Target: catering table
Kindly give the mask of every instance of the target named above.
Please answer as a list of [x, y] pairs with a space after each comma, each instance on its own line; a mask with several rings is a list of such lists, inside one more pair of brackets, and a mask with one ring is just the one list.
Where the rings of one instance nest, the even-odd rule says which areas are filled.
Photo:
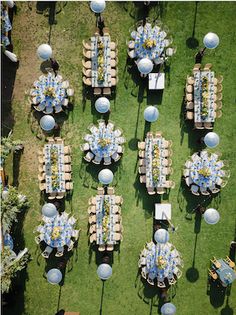
[[155, 219], [158, 220], [171, 220], [171, 204], [167, 203], [161, 203], [163, 204], [157, 203], [155, 205]]
[[[163, 149], [162, 144], [162, 137], [157, 137], [155, 138], [146, 138], [145, 141], [145, 149], [146, 169], [146, 187], [152, 187], [150, 188], [159, 187], [165, 187], [166, 177], [166, 175], [162, 174], [162, 170], [164, 166], [163, 163], [164, 158], [162, 157], [161, 156], [161, 150]], [[158, 179], [154, 181], [153, 174], [153, 168], [154, 170], [153, 161], [153, 155], [154, 145], [157, 145], [160, 153], [159, 155], [158, 162], [159, 165], [156, 165], [155, 168], [158, 168]]]
[[[105, 244], [116, 244], [116, 242], [113, 237], [113, 232], [114, 234], [113, 228], [116, 222], [114, 220], [114, 216], [115, 214], [113, 206], [115, 206], [115, 196], [113, 195], [97, 195], [96, 198], [96, 229], [97, 243], [98, 245]], [[109, 208], [109, 214], [105, 213], [104, 205], [104, 201], [108, 202]]]
[[[195, 71], [194, 74], [194, 122], [214, 122], [215, 118], [214, 117], [214, 72], [210, 71], [206, 71], [202, 70], [204, 71]], [[205, 106], [204, 103], [204, 98], [205, 100]]]
[[97, 156], [102, 158], [111, 156], [117, 151], [119, 143], [119, 139], [115, 136], [115, 132], [106, 126], [98, 126], [98, 132], [95, 128], [91, 133], [91, 137], [89, 139], [90, 150]]
[[7, 34], [12, 28], [12, 26], [9, 18], [8, 11], [6, 10], [1, 9], [1, 17], [2, 21], [1, 34], [1, 43], [5, 45], [3, 46], [7, 46], [10, 45], [10, 42], [8, 37]]
[[52, 218], [44, 218], [46, 222], [43, 226], [40, 231], [43, 235], [43, 238], [46, 243], [50, 246], [54, 248], [62, 247], [66, 245], [69, 246], [72, 235], [73, 230], [74, 230], [73, 226], [68, 219], [68, 216], [62, 214]]
[[45, 158], [45, 169], [46, 193], [59, 192], [66, 192], [65, 188], [64, 167], [64, 145], [62, 144], [47, 144], [44, 146]]
[[149, 73], [149, 90], [160, 90], [164, 89], [165, 85], [165, 74], [163, 73]]
[[52, 112], [54, 108], [59, 111], [60, 110], [63, 103], [64, 98], [66, 98], [66, 90], [62, 87], [62, 83], [60, 78], [54, 76], [54, 74], [50, 73], [46, 76], [41, 76], [38, 81], [34, 81], [34, 88], [31, 94], [31, 96], [37, 97], [36, 98], [36, 103], [40, 105], [38, 107], [41, 111], [45, 110], [45, 111], [50, 113]]
[[222, 266], [218, 269], [216, 269], [216, 273], [217, 273], [220, 279], [223, 284], [228, 285], [232, 283], [236, 278], [236, 272], [222, 259], [220, 259], [218, 260], [221, 265]]
[[[138, 27], [136, 32], [132, 32], [130, 36], [134, 38], [135, 44], [134, 50], [138, 59], [144, 58], [148, 58], [152, 60], [160, 57], [165, 47], [164, 40], [166, 33], [164, 32], [157, 26], [152, 27], [150, 23], [149, 23], [144, 26], [145, 27], [141, 26]], [[145, 46], [145, 42], [146, 44], [148, 39], [149, 40], [154, 41], [153, 46], [148, 48]]]
[[[91, 51], [92, 55], [91, 59], [92, 65], [92, 87], [111, 87], [111, 68], [110, 63], [111, 59], [110, 54], [111, 50], [110, 49], [110, 37], [108, 36], [98, 36], [94, 37], [91, 37]], [[100, 77], [101, 75], [101, 80], [99, 77], [99, 71], [101, 72]], [[99, 55], [99, 51], [101, 51], [101, 55]]]

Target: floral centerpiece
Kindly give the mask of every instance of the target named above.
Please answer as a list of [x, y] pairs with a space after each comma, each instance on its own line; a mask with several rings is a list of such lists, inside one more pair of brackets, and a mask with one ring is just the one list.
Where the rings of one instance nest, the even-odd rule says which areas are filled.
[[55, 189], [59, 188], [59, 177], [58, 162], [57, 164], [58, 158], [58, 153], [56, 148], [52, 148], [51, 151], [50, 159], [51, 165], [51, 172], [52, 186], [53, 190], [57, 190]]
[[156, 46], [156, 40], [152, 39], [146, 39], [143, 44], [142, 46], [146, 49], [150, 49]]
[[167, 263], [165, 259], [164, 260], [163, 256], [158, 256], [156, 260], [156, 264], [159, 270], [160, 269], [164, 269], [165, 268]]
[[52, 240], [58, 239], [60, 237], [61, 231], [61, 227], [57, 226], [58, 227], [54, 227], [52, 231], [51, 236]]
[[207, 116], [208, 114], [208, 96], [209, 98], [208, 90], [209, 82], [208, 84], [208, 79], [207, 77], [203, 77], [201, 85], [202, 91], [201, 100], [202, 102], [201, 115], [203, 118]]
[[104, 45], [100, 40], [98, 43], [98, 59], [97, 57], [98, 65], [98, 81], [103, 81], [104, 79]]
[[98, 141], [99, 145], [103, 148], [104, 148], [111, 143], [110, 139], [102, 138], [101, 137]]
[[153, 153], [152, 168], [152, 173], [153, 179], [156, 183], [157, 182], [159, 177], [160, 171], [159, 173], [160, 158], [160, 154], [159, 149], [157, 144], [155, 144], [153, 149]]
[[210, 177], [211, 176], [211, 172], [210, 168], [205, 167], [205, 168], [200, 169], [198, 172], [199, 174], [206, 178], [206, 177]]
[[45, 89], [44, 94], [44, 95], [49, 97], [54, 98], [56, 97], [55, 89], [53, 87], [49, 87]]
[[108, 200], [104, 199], [103, 208], [104, 212], [103, 221], [102, 219], [103, 234], [103, 238], [104, 242], [107, 242], [108, 236], [109, 226], [108, 228], [110, 221], [109, 215], [110, 213], [110, 205]]

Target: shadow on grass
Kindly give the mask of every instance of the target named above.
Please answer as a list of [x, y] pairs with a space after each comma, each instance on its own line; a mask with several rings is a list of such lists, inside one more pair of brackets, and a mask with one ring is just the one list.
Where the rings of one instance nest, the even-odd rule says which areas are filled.
[[2, 103], [1, 110], [2, 123], [1, 126], [1, 133], [3, 137], [8, 135], [11, 130], [13, 129], [15, 122], [15, 120], [12, 111], [12, 100], [15, 81], [16, 74], [19, 64], [20, 63], [17, 63], [11, 62], [9, 58], [7, 58], [2, 52], [1, 57], [2, 66], [1, 69], [1, 76], [2, 80], [1, 85], [1, 105]]
[[193, 22], [193, 28], [191, 37], [190, 37], [186, 40], [186, 44], [188, 48], [192, 49], [196, 49], [199, 45], [199, 41], [195, 38], [195, 30], [197, 18], [197, 13], [199, 1], [195, 1], [194, 19]]
[[[3, 307], [3, 313], [7, 315], [17, 314], [18, 315], [24, 314], [24, 305], [25, 301], [24, 294], [26, 286], [25, 285], [28, 280], [29, 280], [27, 270], [27, 266], [26, 268], [17, 273], [16, 277], [12, 279], [12, 284], [9, 293], [2, 295], [4, 303], [7, 303]], [[14, 246], [14, 253], [18, 253], [25, 248], [25, 242], [24, 238], [23, 231], [24, 220], [28, 210], [28, 208], [24, 208], [17, 216], [17, 224], [13, 224], [10, 233], [12, 235]]]

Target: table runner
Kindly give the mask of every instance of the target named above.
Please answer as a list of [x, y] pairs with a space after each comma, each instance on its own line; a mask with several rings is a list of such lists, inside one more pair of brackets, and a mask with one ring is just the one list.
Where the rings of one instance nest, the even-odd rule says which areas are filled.
[[[96, 196], [96, 221], [97, 243], [98, 245], [107, 244], [116, 244], [116, 242], [113, 237], [113, 232], [114, 234], [113, 228], [116, 223], [115, 221], [114, 223], [114, 217], [115, 213], [114, 212], [113, 207], [115, 204], [115, 196], [113, 195], [100, 195]], [[103, 204], [104, 206], [104, 200], [108, 201], [108, 202], [110, 206], [110, 212], [108, 217], [107, 232], [108, 233], [104, 233], [103, 221], [104, 215], [105, 214]]]
[[[91, 51], [92, 55], [91, 59], [92, 65], [92, 87], [111, 87], [111, 68], [110, 63], [111, 59], [110, 54], [110, 37], [108, 36], [98, 36], [94, 37], [91, 37]], [[99, 72], [98, 74], [99, 63], [103, 64], [101, 73], [103, 73], [103, 79], [99, 81]], [[99, 58], [99, 45], [104, 52]], [[98, 41], [100, 41], [100, 45], [99, 43]]]
[[[46, 186], [46, 193], [59, 192], [65, 192], [65, 188], [64, 167], [64, 145], [62, 144], [47, 144], [44, 146], [45, 158], [45, 164]], [[52, 166], [52, 162], [51, 155], [54, 151], [57, 157], [56, 164], [55, 162], [56, 166], [53, 171]], [[52, 172], [56, 173], [53, 176]]]
[[159, 157], [159, 167], [158, 165], [159, 173], [158, 180], [154, 182], [153, 175], [153, 164], [152, 166], [153, 158], [153, 149], [155, 144], [157, 144], [159, 149], [159, 153], [161, 156], [161, 150], [163, 150], [162, 145], [162, 139], [164, 138], [158, 137], [156, 138], [146, 138], [145, 141], [145, 149], [146, 169], [146, 187], [154, 188], [157, 187], [165, 187], [166, 177], [166, 175], [162, 174], [163, 164], [163, 160], [165, 159], [160, 156]]
[[[194, 73], [194, 121], [197, 122], [214, 122], [215, 118], [214, 117], [214, 72], [210, 71], [197, 71], [195, 72]], [[202, 88], [204, 84], [207, 85], [207, 92], [202, 92]], [[203, 104], [204, 99], [204, 95], [206, 99], [207, 97], [205, 108]]]

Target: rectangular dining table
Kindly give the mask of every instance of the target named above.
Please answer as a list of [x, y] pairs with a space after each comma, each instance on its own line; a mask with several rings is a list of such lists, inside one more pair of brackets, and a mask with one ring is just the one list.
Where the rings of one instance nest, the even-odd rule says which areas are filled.
[[[194, 122], [209, 122], [211, 123], [215, 121], [214, 112], [214, 72], [207, 70], [208, 71], [203, 70], [201, 71], [195, 71], [194, 74], [194, 89], [193, 93], [194, 105]], [[208, 108], [208, 112], [206, 116], [202, 116], [202, 81], [204, 77], [206, 77], [208, 81], [208, 100], [207, 104]]]
[[162, 147], [162, 137], [157, 137], [155, 138], [146, 138], [145, 141], [145, 149], [146, 169], [146, 187], [149, 188], [161, 187], [165, 187], [166, 177], [166, 175], [162, 174], [162, 170], [164, 166], [163, 163], [164, 158], [162, 158], [160, 153], [159, 160], [159, 167], [158, 165], [159, 171], [159, 176], [157, 182], [154, 182], [153, 177], [153, 164], [152, 166], [153, 160], [153, 148], [156, 143], [161, 153]]
[[157, 203], [155, 203], [155, 219], [158, 220], [171, 220], [171, 204], [167, 203], [161, 203], [163, 204]]
[[149, 73], [149, 90], [163, 90], [165, 86], [165, 73]]
[[[101, 87], [99, 88], [106, 87], [111, 87], [111, 68], [110, 64], [111, 60], [110, 53], [111, 53], [110, 44], [110, 36], [93, 36], [95, 37], [91, 37], [91, 51], [92, 55], [91, 57], [92, 77], [92, 87]], [[98, 43], [99, 39], [104, 46], [104, 52], [103, 56], [104, 60], [104, 64], [103, 68], [104, 72], [104, 80], [100, 81], [98, 79], [98, 51], [99, 51], [98, 47]]]
[[[115, 213], [113, 210], [113, 206], [115, 206], [115, 196], [113, 195], [97, 195], [96, 198], [96, 234], [97, 238], [96, 242], [98, 245], [109, 244], [116, 244], [116, 242], [113, 237], [113, 233], [114, 234], [113, 228], [116, 222], [115, 221], [114, 217]], [[103, 224], [104, 210], [103, 206], [104, 202], [104, 200], [107, 200], [110, 204], [110, 210], [109, 217], [108, 230], [107, 239], [105, 242], [104, 237]]]
[[[62, 144], [47, 144], [44, 146], [45, 166], [45, 173], [46, 189], [46, 193], [60, 192], [64, 192], [66, 191], [65, 186], [64, 165], [64, 145]], [[56, 175], [57, 177], [58, 183], [58, 187], [54, 188], [52, 184], [52, 170], [51, 157], [51, 153], [52, 149], [57, 151], [57, 165], [58, 171]]]

